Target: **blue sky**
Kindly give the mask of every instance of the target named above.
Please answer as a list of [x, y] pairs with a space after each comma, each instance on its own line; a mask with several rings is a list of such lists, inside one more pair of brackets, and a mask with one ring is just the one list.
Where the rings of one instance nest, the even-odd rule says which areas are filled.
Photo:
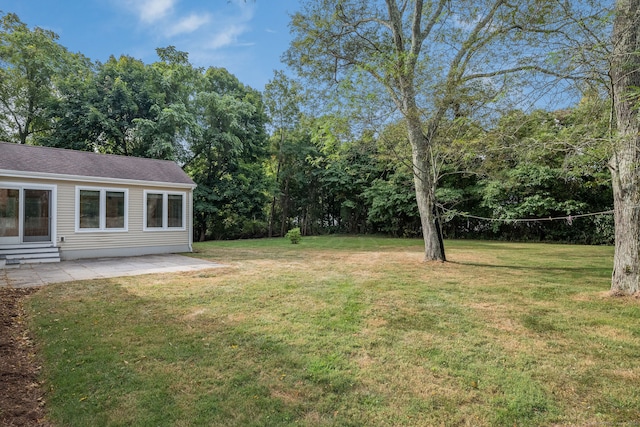
[[243, 83], [261, 91], [273, 75], [273, 70], [286, 68], [279, 60], [291, 40], [288, 27], [289, 15], [298, 9], [298, 0], [15, 0], [0, 0], [0, 11], [16, 13], [30, 28], [37, 26], [55, 31], [60, 37], [58, 42], [73, 52], [80, 52], [92, 59], [104, 62], [112, 55], [126, 54], [150, 63], [158, 60], [154, 48], [174, 45], [179, 50], [188, 52], [191, 63], [197, 66], [207, 67], [212, 66], [226, 68]]

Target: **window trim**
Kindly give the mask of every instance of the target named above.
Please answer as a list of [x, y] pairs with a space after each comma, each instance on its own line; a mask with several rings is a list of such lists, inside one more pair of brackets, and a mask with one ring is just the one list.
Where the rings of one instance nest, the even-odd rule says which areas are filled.
[[[104, 233], [117, 233], [128, 232], [129, 202], [129, 188], [127, 188], [81, 186], [75, 186], [75, 231], [78, 233], [93, 233], [97, 232]], [[99, 228], [80, 228], [80, 195], [81, 191], [95, 191], [100, 193], [99, 208]], [[124, 193], [124, 228], [106, 228], [106, 192], [115, 192]]]
[[[187, 196], [187, 192], [156, 190], [144, 190], [143, 195], [143, 231], [147, 232], [170, 231], [187, 231], [187, 221], [188, 219], [186, 214]], [[163, 210], [162, 227], [147, 227], [147, 194], [158, 194], [162, 195], [162, 206]], [[168, 227], [168, 195], [180, 195], [182, 198], [182, 227]]]

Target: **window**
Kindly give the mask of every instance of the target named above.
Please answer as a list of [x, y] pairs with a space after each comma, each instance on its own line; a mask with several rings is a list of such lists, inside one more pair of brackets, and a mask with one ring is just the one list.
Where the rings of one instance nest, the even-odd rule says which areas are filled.
[[16, 244], [35, 242], [46, 242], [54, 244], [57, 228], [56, 221], [57, 189], [57, 185], [32, 184], [34, 183], [4, 182], [0, 181], [0, 245], [7, 244], [11, 245]]
[[185, 193], [153, 192], [145, 192], [145, 216], [146, 220], [145, 227], [146, 230], [169, 230], [173, 229], [180, 230], [185, 230], [185, 223], [186, 201]]
[[168, 206], [167, 210], [168, 216], [168, 228], [184, 228], [183, 219], [183, 196], [176, 194], [168, 194], [167, 201]]
[[87, 229], [96, 229], [100, 228], [100, 191], [80, 190], [79, 200], [80, 212], [79, 216], [80, 220], [79, 227]]
[[147, 207], [147, 224], [146, 222], [148, 228], [163, 228], [163, 194], [147, 194], [146, 209]]
[[127, 231], [127, 214], [128, 190], [124, 189], [108, 189], [85, 187], [76, 187], [76, 204], [77, 208], [76, 215], [76, 231]]
[[0, 237], [18, 237], [19, 235], [20, 190], [18, 189], [0, 188]]
[[125, 228], [125, 192], [110, 191], [106, 191], [106, 228]]

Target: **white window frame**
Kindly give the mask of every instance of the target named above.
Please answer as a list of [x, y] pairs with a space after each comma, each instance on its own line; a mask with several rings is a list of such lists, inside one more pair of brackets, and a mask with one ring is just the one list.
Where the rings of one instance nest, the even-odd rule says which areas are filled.
[[8, 189], [16, 189], [20, 191], [19, 198], [20, 209], [19, 216], [19, 235], [16, 241], [9, 244], [23, 244], [24, 234], [24, 190], [47, 190], [51, 191], [50, 208], [50, 224], [51, 242], [54, 246], [57, 246], [57, 218], [58, 214], [57, 203], [57, 193], [58, 187], [57, 185], [25, 183], [21, 182], [10, 182], [0, 181], [0, 187]]
[[[129, 190], [125, 188], [94, 187], [89, 186], [76, 186], [75, 199], [75, 231], [78, 233], [93, 233], [97, 232], [116, 233], [128, 232], [129, 197]], [[80, 228], [80, 192], [84, 190], [89, 191], [95, 191], [100, 193], [99, 220], [99, 228]], [[124, 228], [106, 228], [106, 192], [115, 192], [124, 193]]]
[[[186, 231], [187, 227], [187, 218], [186, 214], [187, 196], [187, 192], [167, 191], [144, 190], [143, 195], [143, 231], [147, 232], [160, 231]], [[162, 227], [147, 227], [147, 194], [155, 194], [162, 195], [163, 210]], [[182, 227], [168, 227], [168, 195], [178, 195], [182, 196]]]

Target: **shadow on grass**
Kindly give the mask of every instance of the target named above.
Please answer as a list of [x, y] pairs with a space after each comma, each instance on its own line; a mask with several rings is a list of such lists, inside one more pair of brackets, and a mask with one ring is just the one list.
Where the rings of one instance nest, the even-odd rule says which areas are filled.
[[472, 262], [448, 261], [450, 264], [493, 269], [508, 269], [524, 271], [541, 272], [573, 273], [586, 274], [592, 274], [595, 272], [605, 275], [611, 274], [611, 269], [607, 267], [574, 267], [568, 266], [564, 267], [541, 265], [528, 266], [522, 265], [508, 265]]

